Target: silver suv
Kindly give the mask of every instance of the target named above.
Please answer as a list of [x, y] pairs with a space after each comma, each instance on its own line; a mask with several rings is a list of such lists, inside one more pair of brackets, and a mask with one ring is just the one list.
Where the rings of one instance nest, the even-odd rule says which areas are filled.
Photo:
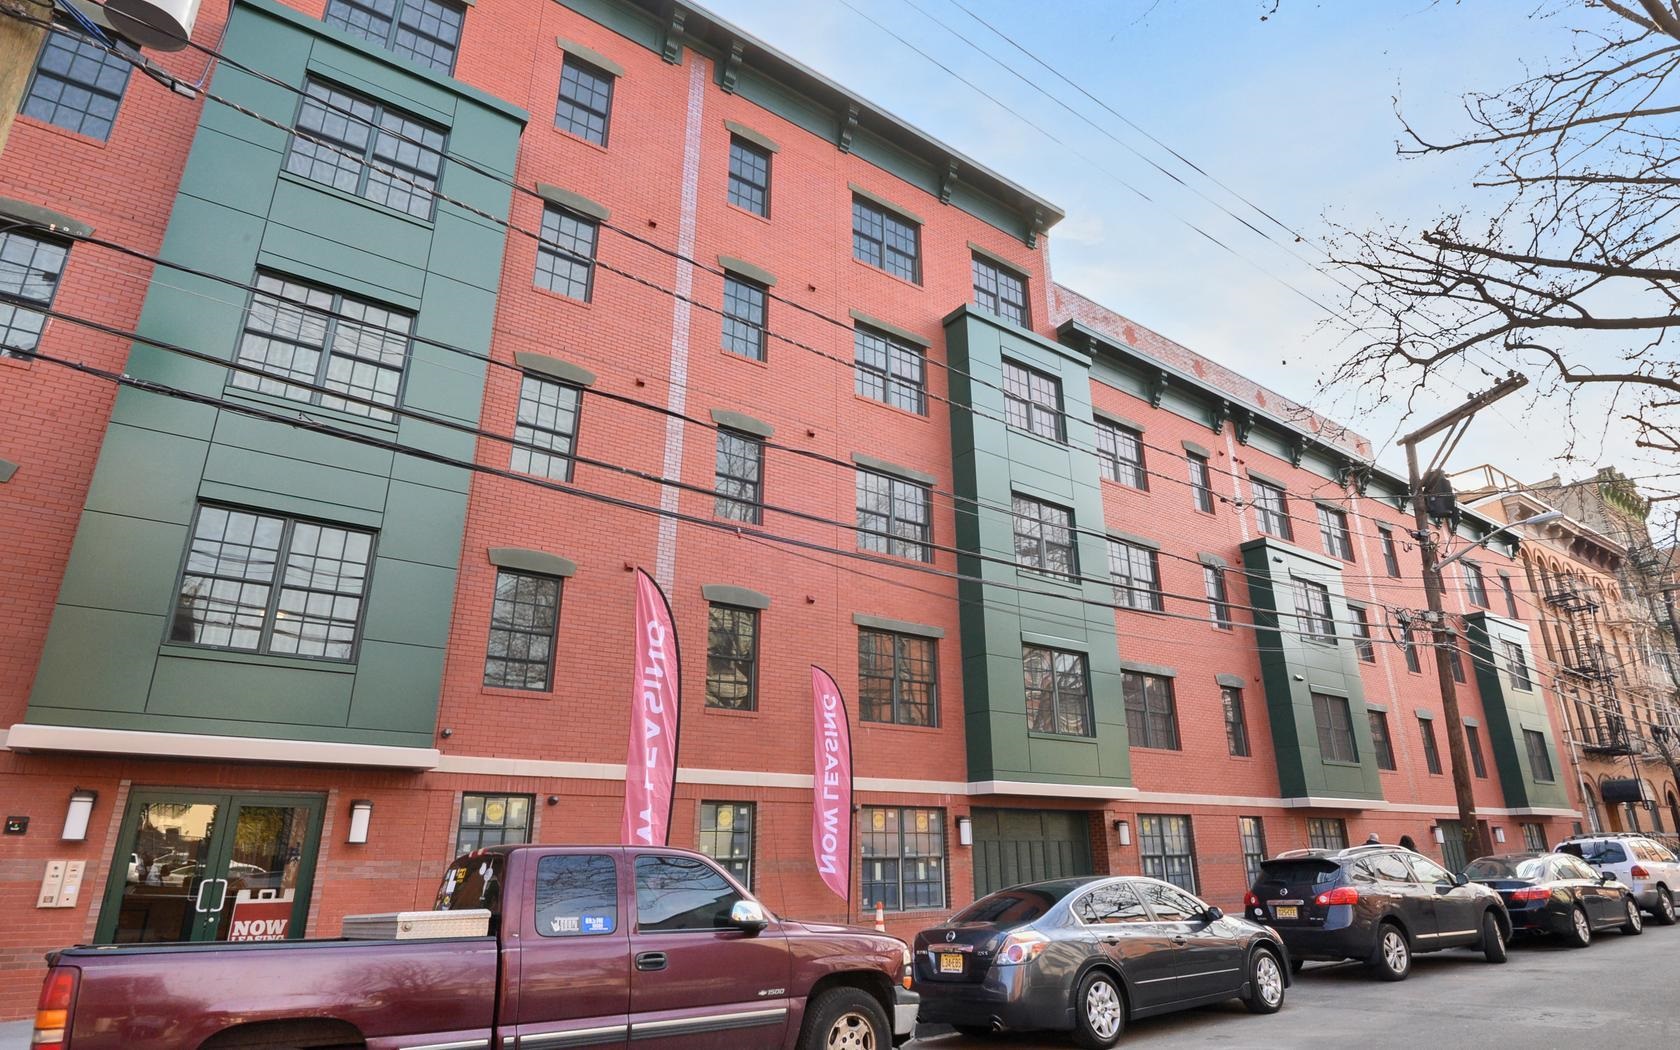
[[1604, 833], [1571, 837], [1558, 844], [1555, 851], [1573, 854], [1580, 857], [1603, 873], [1613, 874], [1616, 879], [1630, 887], [1641, 907], [1652, 914], [1659, 925], [1670, 925], [1676, 923], [1677, 905], [1680, 901], [1680, 859], [1664, 844], [1637, 833]]

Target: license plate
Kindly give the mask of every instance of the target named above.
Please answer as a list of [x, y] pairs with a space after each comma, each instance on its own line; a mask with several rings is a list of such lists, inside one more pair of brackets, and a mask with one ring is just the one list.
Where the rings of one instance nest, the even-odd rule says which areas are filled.
[[1297, 906], [1278, 906], [1274, 908], [1276, 918], [1292, 920], [1298, 919], [1299, 913]]
[[962, 974], [964, 970], [964, 963], [963, 956], [958, 953], [939, 953], [939, 972], [943, 974]]

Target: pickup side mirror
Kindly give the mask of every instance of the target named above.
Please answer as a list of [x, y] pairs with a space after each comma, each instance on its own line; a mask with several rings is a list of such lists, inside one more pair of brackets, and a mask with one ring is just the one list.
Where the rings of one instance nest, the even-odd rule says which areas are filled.
[[768, 925], [768, 917], [762, 905], [755, 901], [742, 900], [736, 902], [732, 907], [729, 918], [729, 924], [752, 936], [762, 932]]
[[1203, 919], [1210, 923], [1220, 921], [1224, 916], [1224, 912], [1219, 907], [1210, 905], [1203, 914]]

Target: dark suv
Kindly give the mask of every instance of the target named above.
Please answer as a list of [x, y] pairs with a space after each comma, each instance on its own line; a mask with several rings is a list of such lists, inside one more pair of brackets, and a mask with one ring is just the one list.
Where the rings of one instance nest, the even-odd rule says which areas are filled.
[[1363, 960], [1384, 980], [1402, 980], [1409, 974], [1412, 954], [1454, 947], [1480, 948], [1490, 962], [1505, 962], [1511, 922], [1498, 892], [1451, 873], [1427, 857], [1396, 846], [1373, 844], [1332, 851], [1319, 849], [1290, 851], [1262, 863], [1259, 877], [1244, 901], [1248, 916], [1277, 930], [1298, 970], [1303, 960]]

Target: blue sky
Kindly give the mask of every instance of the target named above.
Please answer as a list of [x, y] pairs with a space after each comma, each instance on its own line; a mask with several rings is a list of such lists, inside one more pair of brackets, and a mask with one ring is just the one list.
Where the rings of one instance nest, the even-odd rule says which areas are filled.
[[[1263, 22], [1271, 0], [1069, 0], [1025, 4], [998, 0], [847, 0], [1032, 121], [1062, 145], [1009, 114], [836, 0], [706, 0], [718, 14], [1063, 207], [1069, 215], [1050, 235], [1054, 278], [1385, 443], [1407, 425], [1398, 407], [1371, 408], [1371, 390], [1316, 389], [1348, 332], [1290, 287], [1337, 308], [1345, 292], [1311, 263], [1322, 256], [1262, 222], [1214, 184], [1195, 179], [1195, 186], [1278, 237], [1271, 244], [1163, 175], [933, 21], [931, 15], [1023, 72], [1126, 143], [1164, 159], [1149, 142], [1044, 72], [962, 11], [965, 5], [1094, 95], [1311, 240], [1322, 242], [1327, 216], [1360, 228], [1394, 221], [1416, 229], [1464, 198], [1470, 162], [1398, 158], [1395, 97], [1415, 124], [1443, 139], [1466, 127], [1459, 98], [1466, 90], [1497, 90], [1523, 77], [1523, 64], [1568, 52], [1570, 24], [1606, 17], [1560, 2], [1535, 12], [1539, 0], [1477, 0], [1473, 3], [1286, 0]], [[1489, 459], [1524, 480], [1585, 474], [1602, 462], [1641, 476], [1654, 470], [1621, 427], [1583, 437], [1575, 463], [1562, 463], [1561, 403], [1555, 396], [1521, 395], [1477, 419], [1473, 438], [1449, 466], [1459, 470]], [[1451, 406], [1489, 379], [1472, 367], [1432, 382], [1416, 399], [1417, 423]], [[1189, 223], [1225, 241], [1236, 255], [1207, 242]], [[1577, 411], [1603, 419], [1609, 405], [1585, 403]], [[1390, 445], [1379, 457], [1391, 469], [1404, 462]], [[1154, 199], [1146, 202], [1120, 184], [1122, 179]]]

